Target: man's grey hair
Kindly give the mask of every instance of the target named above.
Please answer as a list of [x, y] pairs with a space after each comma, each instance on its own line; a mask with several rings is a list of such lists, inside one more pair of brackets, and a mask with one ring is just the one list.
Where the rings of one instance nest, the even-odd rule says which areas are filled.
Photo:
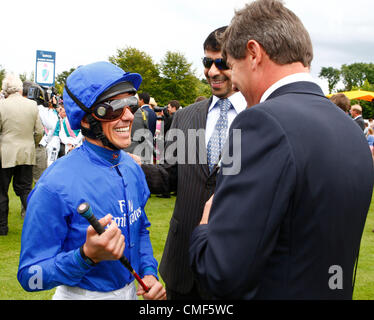
[[258, 42], [272, 61], [280, 65], [290, 64], [296, 62], [300, 62], [306, 67], [310, 67], [313, 56], [313, 49], [311, 40], [309, 34], [300, 20], [295, 14], [284, 6], [282, 1], [278, 0], [256, 0], [235, 13], [230, 25], [221, 37], [223, 57], [229, 55], [235, 59], [239, 60], [245, 58], [247, 54], [247, 41], [254, 40]]
[[14, 74], [12, 73], [10, 73], [6, 75], [2, 82], [2, 90], [8, 95], [10, 95], [17, 92], [22, 92], [23, 88], [23, 84], [20, 78]]

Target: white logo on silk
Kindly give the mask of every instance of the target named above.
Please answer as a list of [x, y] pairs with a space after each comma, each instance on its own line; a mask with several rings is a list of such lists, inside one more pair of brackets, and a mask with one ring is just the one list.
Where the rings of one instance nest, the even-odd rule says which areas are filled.
[[[140, 207], [138, 207], [135, 211], [134, 209], [132, 200], [128, 200], [127, 204], [129, 215], [129, 224], [131, 225], [138, 220], [142, 213], [142, 211]], [[113, 219], [119, 227], [126, 227], [126, 201], [124, 200], [120, 200], [118, 201], [120, 209], [120, 210], [123, 215], [123, 217], [113, 217]]]

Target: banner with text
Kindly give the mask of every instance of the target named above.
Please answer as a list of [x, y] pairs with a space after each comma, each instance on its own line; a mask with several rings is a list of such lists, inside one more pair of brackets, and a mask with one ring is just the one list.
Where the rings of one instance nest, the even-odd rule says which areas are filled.
[[56, 54], [55, 52], [47, 51], [37, 50], [36, 55], [36, 67], [35, 78], [36, 76], [35, 82], [41, 86], [47, 87], [54, 86], [55, 80], [55, 64]]

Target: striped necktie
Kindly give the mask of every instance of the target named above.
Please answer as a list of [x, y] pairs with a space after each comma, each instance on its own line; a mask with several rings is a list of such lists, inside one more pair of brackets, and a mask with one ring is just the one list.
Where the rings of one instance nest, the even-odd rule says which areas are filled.
[[218, 163], [222, 149], [226, 139], [228, 128], [228, 112], [232, 105], [228, 99], [221, 99], [217, 101], [216, 106], [220, 108], [220, 114], [215, 126], [213, 133], [208, 143], [207, 150], [207, 157], [209, 169], [211, 172], [217, 163]]

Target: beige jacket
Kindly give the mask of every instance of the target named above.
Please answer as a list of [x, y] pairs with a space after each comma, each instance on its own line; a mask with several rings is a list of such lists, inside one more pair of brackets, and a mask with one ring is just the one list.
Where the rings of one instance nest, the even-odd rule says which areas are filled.
[[6, 168], [14, 167], [18, 165], [35, 165], [35, 146], [37, 146], [43, 135], [43, 128], [39, 116], [38, 108], [36, 102], [23, 97], [20, 93], [14, 93], [4, 100], [0, 100], [0, 145], [1, 167]]

